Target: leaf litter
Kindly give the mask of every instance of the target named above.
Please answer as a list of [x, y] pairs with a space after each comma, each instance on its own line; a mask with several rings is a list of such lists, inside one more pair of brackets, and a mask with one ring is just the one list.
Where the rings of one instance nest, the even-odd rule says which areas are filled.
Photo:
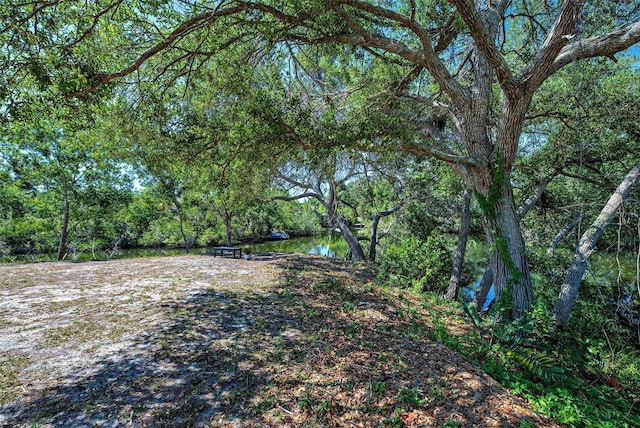
[[[79, 427], [97, 426], [156, 427], [307, 427], [529, 426], [552, 427], [559, 425], [532, 411], [529, 403], [507, 391], [472, 363], [433, 339], [431, 314], [416, 299], [376, 285], [368, 267], [316, 256], [269, 254], [243, 260], [192, 255], [79, 263], [49, 263], [0, 266], [0, 426]], [[468, 328], [462, 321], [450, 321], [451, 332]]]

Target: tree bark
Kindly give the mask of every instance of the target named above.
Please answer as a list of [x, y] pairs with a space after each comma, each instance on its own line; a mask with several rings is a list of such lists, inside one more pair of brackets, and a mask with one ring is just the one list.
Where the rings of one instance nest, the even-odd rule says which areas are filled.
[[398, 211], [403, 205], [405, 201], [402, 201], [393, 208], [389, 210], [376, 213], [372, 224], [371, 233], [369, 241], [369, 261], [375, 262], [377, 254], [377, 246], [378, 238], [377, 238], [379, 222], [382, 217], [388, 216]]
[[501, 201], [500, 214], [497, 229], [498, 233], [494, 237], [494, 244], [499, 256], [494, 259], [493, 270], [495, 299], [498, 300], [502, 291], [506, 288], [511, 288], [512, 319], [519, 318], [531, 310], [533, 299], [533, 292], [526, 252], [525, 242], [520, 227], [510, 183], [507, 183]]
[[380, 213], [377, 213], [374, 217], [373, 223], [372, 224], [370, 237], [369, 244], [369, 261], [375, 262], [377, 255], [377, 233], [379, 222], [382, 217]]
[[64, 202], [64, 209], [63, 218], [58, 249], [57, 256], [57, 261], [62, 261], [66, 253], [67, 244], [68, 228], [70, 216], [70, 204], [68, 195], [65, 195]]
[[563, 327], [567, 323], [578, 294], [578, 290], [589, 258], [593, 252], [599, 239], [612, 220], [615, 214], [620, 208], [631, 189], [640, 177], [640, 162], [638, 162], [628, 173], [611, 196], [594, 222], [582, 235], [567, 274], [563, 283], [553, 312], [558, 325]]
[[475, 292], [472, 301], [476, 312], [481, 312], [483, 308], [486, 301], [487, 296], [490, 289], [493, 284], [493, 271], [491, 267], [494, 263], [493, 258], [498, 257], [497, 253], [493, 250], [490, 254], [490, 260], [489, 264], [482, 277], [480, 283]]
[[470, 226], [470, 214], [471, 192], [469, 189], [465, 188], [461, 207], [460, 218], [460, 227], [458, 233], [458, 240], [453, 261], [453, 266], [448, 289], [445, 297], [453, 300], [457, 299], [460, 286], [461, 277]]
[[338, 215], [336, 219], [336, 225], [341, 232], [342, 235], [349, 247], [352, 259], [352, 260], [357, 261], [364, 261], [365, 257], [364, 253], [358, 239], [353, 232], [349, 227], [345, 219]]
[[[490, 260], [481, 280], [474, 294], [473, 300], [473, 304], [477, 312], [481, 311], [484, 306], [488, 293], [493, 283], [493, 277], [492, 264], [496, 262], [491, 260], [491, 257], [497, 257], [494, 251], [490, 256]], [[517, 211], [518, 219], [521, 220], [537, 202], [550, 182], [557, 175], [557, 171], [551, 174], [542, 178], [531, 196], [524, 201]]]
[[186, 254], [190, 252], [189, 246], [188, 239], [184, 231], [184, 222], [183, 215], [180, 204], [176, 196], [174, 194], [174, 206], [175, 206], [178, 217], [179, 223], [179, 228], [185, 247]]
[[224, 216], [225, 223], [226, 235], [226, 246], [229, 246], [228, 247], [232, 246], [232, 217], [229, 213]]

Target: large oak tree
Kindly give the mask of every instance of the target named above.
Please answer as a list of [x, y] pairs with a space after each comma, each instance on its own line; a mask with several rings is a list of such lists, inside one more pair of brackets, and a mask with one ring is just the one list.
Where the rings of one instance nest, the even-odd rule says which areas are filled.
[[[530, 309], [533, 296], [523, 236], [521, 232], [510, 179], [528, 107], [540, 86], [556, 72], [571, 63], [597, 57], [610, 57], [640, 41], [639, 6], [622, 2], [507, 0], [475, 1], [468, 0], [382, 1], [341, 0], [327, 1], [258, 1], [126, 2], [122, 0], [81, 3], [57, 0], [20, 3], [3, 9], [2, 21], [7, 23], [0, 31], [4, 45], [5, 82], [16, 84], [23, 66], [40, 75], [43, 81], [61, 79], [70, 96], [87, 96], [113, 80], [134, 85], [142, 78], [168, 81], [187, 79], [209, 60], [235, 44], [251, 44], [267, 59], [270, 51], [287, 48], [294, 54], [312, 45], [351, 46], [365, 68], [378, 61], [392, 63], [405, 72], [406, 79], [389, 79], [389, 90], [380, 96], [383, 105], [391, 98], [402, 104], [420, 133], [403, 137], [396, 150], [431, 156], [449, 164], [475, 193], [484, 210], [486, 235], [499, 257], [491, 258], [496, 294], [509, 286], [512, 294], [512, 317], [519, 317]], [[382, 133], [392, 134], [394, 129], [381, 129]]]

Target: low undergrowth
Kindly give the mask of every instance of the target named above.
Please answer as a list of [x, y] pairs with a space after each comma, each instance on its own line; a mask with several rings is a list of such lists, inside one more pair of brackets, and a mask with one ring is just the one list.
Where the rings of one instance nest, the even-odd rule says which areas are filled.
[[[506, 388], [530, 401], [537, 411], [571, 427], [631, 427], [640, 426], [640, 351], [620, 344], [616, 347], [603, 338], [589, 337], [578, 337], [571, 331], [555, 331], [548, 311], [538, 304], [529, 319], [506, 323], [478, 317], [469, 306], [464, 307], [469, 323], [475, 327], [461, 334], [452, 334], [448, 326], [451, 316], [461, 312], [458, 303], [445, 301], [433, 295], [422, 294], [426, 307], [439, 307], [432, 311], [433, 326], [430, 337], [443, 343], [449, 348], [469, 357]], [[442, 305], [448, 305], [450, 311], [442, 311]]]

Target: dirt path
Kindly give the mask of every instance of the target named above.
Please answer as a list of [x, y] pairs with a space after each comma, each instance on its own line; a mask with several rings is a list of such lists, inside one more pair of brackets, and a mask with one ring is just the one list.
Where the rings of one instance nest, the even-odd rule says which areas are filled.
[[523, 420], [537, 426], [555, 426], [530, 412], [527, 403], [503, 390], [497, 383], [462, 358], [429, 339], [429, 315], [367, 282], [366, 272], [321, 257], [263, 256], [251, 261], [195, 256], [118, 260], [106, 262], [58, 263], [0, 266], [0, 425], [32, 427], [147, 426], [436, 426], [448, 423], [454, 426], [520, 426]]

